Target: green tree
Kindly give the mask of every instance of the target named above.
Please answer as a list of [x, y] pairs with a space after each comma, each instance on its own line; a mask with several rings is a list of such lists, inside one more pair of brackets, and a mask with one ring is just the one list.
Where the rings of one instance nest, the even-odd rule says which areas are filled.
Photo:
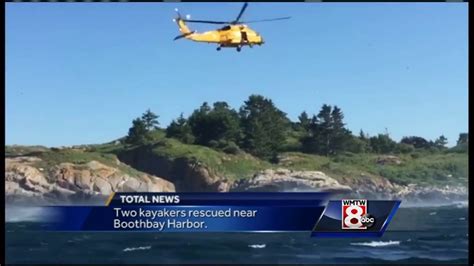
[[395, 141], [390, 138], [388, 134], [378, 134], [378, 136], [374, 136], [369, 139], [371, 148], [374, 152], [379, 153], [389, 153], [394, 152], [397, 145]]
[[314, 114], [311, 118], [308, 130], [305, 135], [304, 134], [300, 141], [301, 143], [301, 150], [304, 152], [309, 153], [320, 154], [324, 154], [322, 151], [322, 137], [321, 128], [319, 120], [317, 116]]
[[366, 133], [361, 129], [357, 138], [357, 139], [361, 141], [359, 142], [360, 148], [360, 152], [366, 153], [372, 151], [371, 148], [369, 139], [370, 139], [369, 135]]
[[457, 145], [469, 144], [468, 143], [468, 133], [461, 133], [460, 132], [459, 137], [457, 141]]
[[[355, 143], [351, 132], [345, 128], [344, 117], [342, 110], [335, 105], [333, 109], [330, 105], [324, 104], [318, 114], [319, 115], [313, 117], [309, 126], [309, 134], [303, 137], [301, 141], [303, 149], [303, 151], [313, 153], [320, 154], [328, 156], [328, 155], [335, 154], [351, 149], [356, 150], [360, 150], [360, 147], [355, 147], [360, 143]], [[352, 142], [350, 149], [348, 142]]]
[[275, 158], [277, 153], [282, 146], [285, 140], [286, 134], [289, 128], [289, 121], [286, 116], [286, 114], [277, 108], [271, 100], [259, 95], [251, 95], [240, 109], [240, 116], [244, 137], [242, 144], [243, 148], [248, 152], [258, 157], [269, 159]]
[[141, 119], [137, 118], [132, 121], [132, 126], [129, 130], [128, 134], [126, 138], [126, 142], [132, 144], [145, 144], [148, 139], [150, 138], [146, 126], [145, 122]]
[[344, 146], [345, 144], [344, 150], [347, 151], [354, 153], [365, 153], [370, 151], [370, 147], [367, 141], [355, 136], [349, 135], [345, 141]]
[[463, 153], [468, 152], [468, 133], [460, 133], [458, 138], [456, 146], [451, 148], [450, 151], [454, 152], [458, 152]]
[[345, 123], [343, 122], [344, 116], [341, 109], [336, 106], [335, 105], [331, 113], [331, 123], [332, 121], [330, 140], [329, 149], [329, 153], [336, 154], [348, 149], [348, 142], [353, 141], [351, 131], [345, 128]]
[[424, 148], [428, 148], [431, 146], [430, 142], [423, 138], [418, 136], [412, 136], [408, 137], [404, 137], [401, 139], [401, 143], [412, 145], [417, 149]]
[[241, 137], [240, 118], [238, 112], [228, 106], [227, 102], [217, 102], [213, 104], [213, 109], [211, 112], [212, 118], [217, 126], [218, 131], [218, 135], [217, 139], [226, 140], [224, 141], [231, 142], [229, 141], [235, 142], [239, 141]]
[[448, 139], [443, 135], [442, 135], [436, 139], [434, 143], [434, 146], [438, 148], [446, 148], [447, 142], [448, 144]]
[[125, 138], [125, 142], [133, 144], [145, 144], [153, 139], [151, 132], [152, 131], [157, 129], [159, 124], [158, 121], [158, 116], [152, 112], [148, 109], [140, 118], [137, 118], [132, 121], [132, 126], [129, 130], [127, 137]]
[[158, 118], [160, 117], [151, 111], [149, 108], [142, 116], [141, 119], [143, 122], [145, 126], [147, 131], [151, 131], [157, 129], [159, 125]]
[[175, 138], [179, 140], [184, 143], [190, 144], [194, 143], [194, 136], [193, 136], [191, 128], [188, 123], [187, 119], [185, 119], [182, 113], [181, 113], [179, 117], [175, 120], [173, 120], [167, 128], [166, 131], [166, 136], [169, 137]]
[[222, 142], [237, 142], [240, 138], [240, 122], [238, 113], [233, 109], [230, 108], [226, 102], [215, 102], [212, 109], [207, 103], [203, 103], [203, 105], [192, 113], [188, 120], [193, 134], [195, 136], [197, 144], [209, 146], [211, 143]]
[[318, 127], [318, 132], [315, 132], [317, 133], [312, 135], [315, 137], [319, 137], [321, 140], [320, 145], [321, 143], [320, 149], [322, 154], [328, 156], [330, 151], [330, 144], [332, 131], [331, 106], [329, 105], [324, 104], [321, 109], [317, 116], [318, 120], [319, 120]]
[[299, 118], [299, 124], [301, 128], [305, 131], [309, 131], [311, 123], [311, 120], [305, 110], [299, 115], [298, 120]]
[[361, 129], [359, 133], [359, 139], [364, 140], [362, 141], [367, 141], [369, 138], [368, 134], [367, 134]]

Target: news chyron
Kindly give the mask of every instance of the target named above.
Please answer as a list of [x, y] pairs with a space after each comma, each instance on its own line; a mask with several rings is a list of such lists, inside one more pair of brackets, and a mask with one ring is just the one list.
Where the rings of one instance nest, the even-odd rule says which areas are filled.
[[312, 233], [313, 236], [348, 237], [378, 237], [382, 236], [400, 204], [400, 201], [377, 200], [361, 199], [342, 199], [340, 200], [330, 200], [321, 217], [315, 226]]

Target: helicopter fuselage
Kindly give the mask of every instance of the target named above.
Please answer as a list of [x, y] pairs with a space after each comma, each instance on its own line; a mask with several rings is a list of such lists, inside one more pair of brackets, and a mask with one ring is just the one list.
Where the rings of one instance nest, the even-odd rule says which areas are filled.
[[[240, 11], [235, 19], [231, 21], [199, 20], [194, 20], [190, 19], [190, 15], [186, 15], [184, 19], [176, 8], [175, 10], [177, 13], [178, 17], [172, 20], [177, 23], [181, 34], [175, 37], [174, 40], [182, 39], [183, 38], [197, 42], [214, 43], [218, 44], [217, 50], [219, 50], [223, 47], [234, 47], [240, 52], [242, 47], [245, 46], [253, 47], [253, 45], [260, 45], [264, 44], [263, 38], [255, 31], [251, 29], [246, 25], [247, 23], [264, 22], [288, 19], [291, 17], [283, 17], [267, 19], [254, 20], [245, 22], [240, 20], [248, 5], [248, 3], [244, 3]], [[216, 30], [199, 33], [190, 30], [186, 24], [186, 22], [195, 23], [201, 23], [227, 25]]]
[[200, 33], [193, 33], [186, 36], [185, 38], [198, 42], [215, 43], [220, 45], [220, 47], [238, 47], [247, 45], [249, 46], [256, 45], [260, 45], [264, 43], [263, 38], [255, 31], [245, 25], [241, 24], [239, 25], [229, 25], [217, 30]]

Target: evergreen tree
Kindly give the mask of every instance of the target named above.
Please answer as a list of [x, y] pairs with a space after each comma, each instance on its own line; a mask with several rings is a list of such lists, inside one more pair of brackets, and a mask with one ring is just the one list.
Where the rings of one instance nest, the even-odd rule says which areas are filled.
[[346, 139], [344, 143], [344, 151], [348, 151], [354, 153], [365, 153], [370, 151], [370, 147], [368, 141], [369, 140], [363, 140], [359, 137], [354, 136], [350, 134], [349, 134]]
[[211, 143], [220, 142], [237, 142], [240, 138], [240, 122], [238, 113], [229, 107], [227, 103], [223, 102], [217, 102], [213, 104], [213, 108], [209, 107], [207, 103], [204, 103], [199, 109], [195, 110], [189, 118], [189, 122], [192, 132], [196, 139], [197, 144], [209, 146]]
[[421, 137], [415, 136], [411, 136], [409, 137], [404, 137], [402, 138], [401, 143], [412, 145], [417, 149], [424, 148], [428, 148], [431, 146], [430, 142], [425, 139]]
[[332, 122], [330, 139], [329, 148], [329, 153], [336, 154], [341, 152], [348, 148], [348, 142], [352, 140], [352, 135], [349, 130], [345, 128], [345, 123], [343, 122], [344, 116], [341, 109], [336, 106], [335, 105], [331, 113], [331, 122]]
[[212, 117], [215, 122], [217, 131], [217, 139], [224, 140], [228, 142], [238, 142], [241, 136], [240, 123], [240, 118], [238, 112], [228, 106], [227, 102], [217, 102], [213, 104], [213, 109], [211, 113]]
[[319, 136], [321, 140], [320, 145], [320, 149], [321, 153], [327, 156], [329, 155], [330, 151], [330, 144], [333, 125], [331, 117], [331, 106], [329, 105], [324, 104], [321, 109], [317, 117], [319, 121], [318, 125], [318, 134], [315, 134], [314, 137], [318, 137], [319, 134]]
[[445, 148], [448, 142], [447, 138], [443, 135], [442, 135], [436, 139], [434, 143], [434, 146], [438, 148]]
[[304, 152], [308, 153], [321, 154], [322, 146], [321, 129], [317, 115], [313, 115], [310, 120], [310, 122], [307, 133], [300, 138], [301, 146], [301, 150]]
[[240, 113], [241, 122], [244, 135], [242, 145], [246, 151], [256, 156], [267, 159], [271, 159], [275, 157], [285, 140], [286, 133], [289, 128], [289, 123], [285, 113], [276, 108], [271, 100], [259, 95], [251, 95], [241, 108]]
[[361, 129], [359, 133], [359, 139], [363, 140], [364, 141], [368, 140], [369, 138], [368, 134], [367, 134]]
[[159, 124], [158, 120], [159, 116], [152, 112], [151, 111], [149, 108], [142, 116], [141, 119], [143, 122], [147, 131], [151, 131], [157, 129]]
[[458, 138], [456, 146], [451, 148], [450, 150], [454, 152], [459, 152], [463, 153], [468, 152], [468, 133], [460, 133]]
[[132, 121], [132, 126], [129, 130], [128, 135], [126, 139], [126, 142], [132, 144], [145, 144], [146, 142], [149, 138], [148, 132], [146, 127], [146, 123], [141, 119], [137, 118]]
[[311, 120], [306, 112], [307, 111], [303, 111], [298, 118], [299, 120], [299, 124], [302, 129], [307, 132], [308, 130], [309, 132], [310, 126], [312, 121]]
[[191, 128], [188, 123], [187, 119], [185, 119], [182, 113], [181, 113], [178, 119], [172, 121], [166, 130], [166, 136], [168, 137], [172, 137], [177, 139], [184, 143], [190, 144], [194, 143], [194, 136], [193, 136]]
[[374, 136], [369, 139], [371, 148], [374, 152], [379, 153], [391, 153], [395, 151], [397, 144], [397, 143], [390, 138], [388, 134], [378, 134], [378, 136]]
[[469, 144], [468, 143], [468, 133], [461, 133], [460, 132], [459, 137], [457, 141], [457, 145]]
[[336, 154], [345, 151], [357, 151], [366, 150], [362, 147], [359, 147], [361, 143], [353, 139], [352, 133], [347, 129], [345, 128], [344, 117], [342, 110], [336, 106], [333, 109], [330, 105], [324, 104], [317, 116], [312, 117], [309, 127], [309, 133], [301, 139], [302, 149], [305, 152], [314, 153], [328, 156], [332, 154]]

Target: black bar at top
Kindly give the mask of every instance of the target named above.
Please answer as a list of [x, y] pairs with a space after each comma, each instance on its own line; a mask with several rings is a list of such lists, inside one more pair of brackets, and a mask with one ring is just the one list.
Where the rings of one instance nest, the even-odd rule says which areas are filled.
[[[149, 0], [151, 1], [143, 0], [7, 0], [4, 2], [15, 3], [147, 3], [154, 2], [158, 3], [189, 2], [217, 3], [222, 2], [232, 2], [241, 3], [245, 1], [230, 1], [228, 0], [220, 1], [205, 1], [183, 0], [163, 0], [159, 1]], [[426, 3], [432, 2], [453, 3], [467, 3], [469, 0], [431, 0], [427, 1], [419, 0], [390, 0], [368, 1], [344, 0], [294, 0], [296, 1], [280, 2], [282, 3], [334, 3], [338, 2], [349, 3], [390, 3], [388, 2], [396, 3]], [[246, 1], [247, 2], [272, 3], [281, 3], [276, 1], [260, 0], [255, 1]]]

